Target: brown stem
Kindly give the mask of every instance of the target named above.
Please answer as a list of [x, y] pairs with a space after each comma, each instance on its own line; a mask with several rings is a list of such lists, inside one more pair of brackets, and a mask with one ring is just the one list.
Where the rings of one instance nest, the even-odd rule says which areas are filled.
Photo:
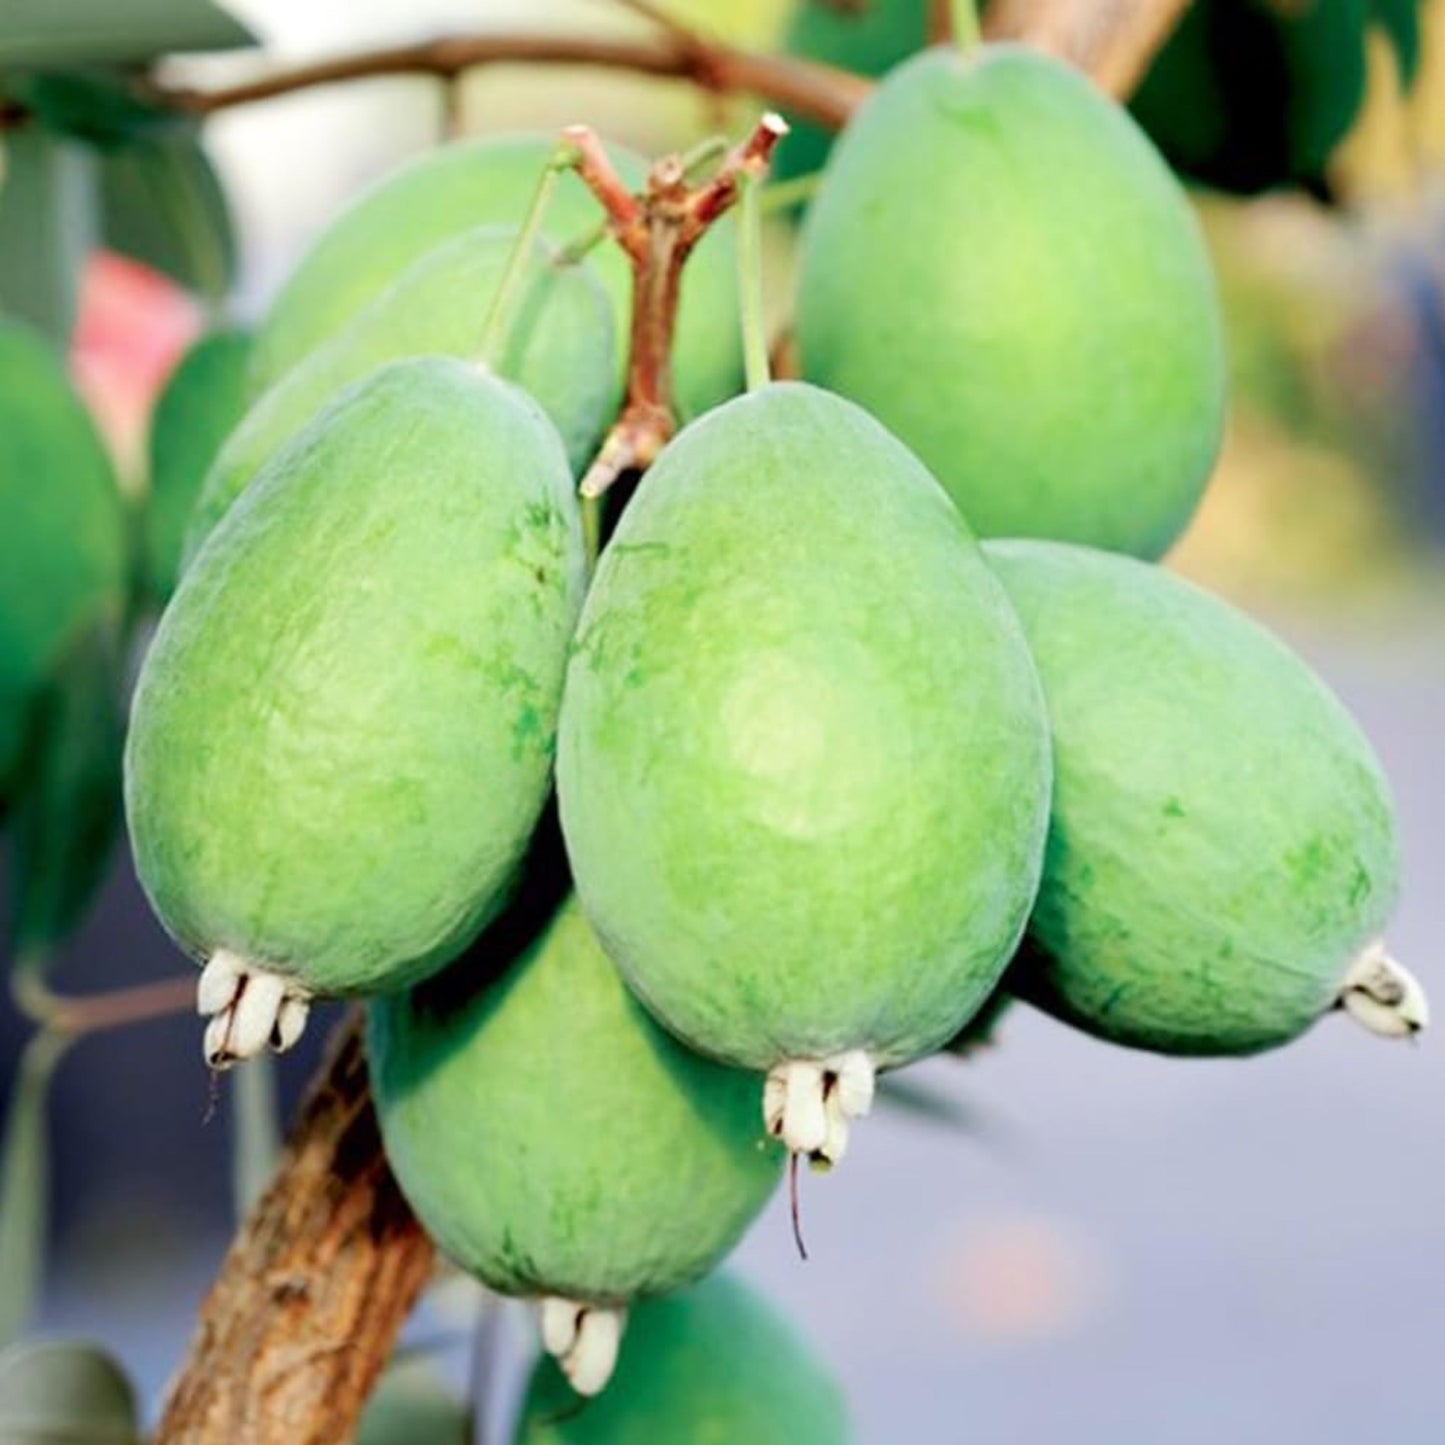
[[15, 1000], [23, 1012], [47, 1029], [73, 1037], [149, 1021], [190, 1011], [195, 1006], [196, 980], [194, 973], [89, 996], [68, 996], [52, 992], [36, 973], [17, 976], [14, 987]]
[[578, 66], [614, 69], [685, 81], [717, 93], [751, 93], [819, 124], [838, 128], [872, 88], [870, 81], [845, 71], [792, 57], [751, 53], [671, 27], [657, 38], [623, 39], [516, 31], [463, 35], [351, 54], [274, 72], [233, 86], [207, 90], [154, 87], [150, 96], [165, 106], [202, 115], [315, 87], [360, 79], [410, 74], [452, 77], [472, 68], [501, 63]]
[[1136, 89], [1153, 57], [1176, 26], [1191, 0], [993, 0], [984, 17], [984, 34], [989, 39], [1018, 39], [1057, 55], [1088, 73], [1105, 92], [1121, 100]]
[[684, 160], [670, 156], [653, 166], [641, 196], [631, 195], [611, 164], [598, 138], [586, 127], [570, 127], [564, 134], [579, 150], [578, 171], [608, 213], [613, 236], [631, 263], [634, 276], [627, 392], [622, 411], [581, 484], [581, 495], [589, 499], [600, 497], [625, 471], [646, 469], [674, 432], [676, 423], [672, 392], [671, 358], [683, 266], [707, 229], [736, 201], [741, 177], [765, 173], [774, 149], [788, 127], [772, 113], [763, 116], [749, 136], [726, 155], [711, 180], [697, 188], [689, 185]]
[[238, 1445], [242, 1442], [332, 1445], [352, 1438], [365, 1401], [434, 1263], [434, 1248], [407, 1206], [386, 1164], [368, 1091], [359, 1014], [338, 1028], [326, 1066], [308, 1097], [271, 1184], [242, 1226], [202, 1307], [189, 1358], [170, 1390], [155, 1445]]

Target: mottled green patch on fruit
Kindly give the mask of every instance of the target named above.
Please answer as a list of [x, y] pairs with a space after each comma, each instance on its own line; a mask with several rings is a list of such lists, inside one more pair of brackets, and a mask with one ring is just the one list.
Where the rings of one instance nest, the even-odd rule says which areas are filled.
[[[1385, 927], [1398, 887], [1399, 843], [1386, 781], [1368, 744], [1341, 705], [1287, 647], [1227, 605], [1164, 571], [1087, 549], [1046, 543], [999, 542], [984, 547], [1023, 620], [1047, 697], [1054, 735], [1055, 796], [1044, 875], [1026, 952], [1010, 983], [1060, 1016], [1118, 1042], [1175, 1053], [1241, 1054], [1288, 1042], [1334, 1004], [1347, 964]], [[1178, 816], [1167, 829], [1156, 826], [1162, 811]]]
[[[218, 520], [270, 457], [342, 390], [389, 361], [434, 353], [476, 361], [495, 292], [515, 242], [515, 232], [492, 227], [469, 231], [425, 253], [366, 307], [315, 349], [258, 400], [228, 440], [207, 473], [186, 534], [185, 555], [192, 558]], [[620, 390], [610, 363], [615, 334], [610, 304], [588, 265], [559, 265], [550, 248], [537, 248], [524, 279], [509, 342], [495, 362], [497, 372], [533, 395], [559, 431], [575, 473], [585, 467], [616, 409]], [[519, 549], [560, 519], [538, 502], [510, 524]]]
[[1078, 72], [1035, 51], [990, 44], [966, 55], [936, 48], [894, 70], [844, 131], [806, 223], [796, 328], [804, 376], [858, 401], [919, 454], [979, 534], [1053, 536], [1157, 557], [1184, 528], [1195, 507], [1219, 445], [1225, 392], [1221, 329], [1211, 270], [1194, 218], [1176, 181], [1134, 123]]
[[582, 1408], [554, 1362], [544, 1357], [534, 1368], [513, 1445], [768, 1445], [846, 1445], [853, 1438], [841, 1389], [822, 1364], [777, 1311], [734, 1275], [717, 1275], [686, 1292], [644, 1303], [631, 1314], [616, 1373], [603, 1394]]
[[376, 1000], [369, 1008], [369, 1048], [386, 1151], [407, 1198], [446, 1254], [494, 1288], [517, 1295], [554, 1294], [592, 1302], [619, 1302], [677, 1287], [695, 1279], [725, 1255], [770, 1196], [779, 1178], [782, 1152], [763, 1136], [757, 1077], [702, 1060], [664, 1033], [630, 995], [574, 905], [570, 903], [520, 947], [487, 934], [459, 965], [421, 989]]
[[[163, 618], [135, 695], [127, 764], [128, 812], [141, 880], [163, 922], [189, 952], [204, 956], [221, 945], [325, 992], [361, 991], [418, 976], [451, 958], [492, 914], [511, 878], [547, 794], [562, 669], [582, 590], [581, 524], [551, 525], [573, 509], [570, 472], [554, 429], [523, 392], [452, 360], [394, 362], [344, 393], [283, 448], [209, 537]], [[549, 558], [545, 585], [514, 555], [517, 526], [533, 553]], [[546, 498], [544, 536], [527, 520]]]
[[857, 407], [806, 385], [780, 383], [725, 405], [685, 430], [654, 464], [629, 506], [595, 576], [567, 676], [557, 778], [563, 821], [583, 903], [613, 956], [658, 1015], [699, 1049], [754, 1067], [861, 1046], [887, 1065], [940, 1045], [982, 1003], [1016, 941], [1034, 893], [1047, 814], [1048, 745], [1038, 688], [1015, 618], [955, 510], [917, 460]]
[[[359, 198], [323, 232], [277, 296], [259, 332], [254, 378], [257, 392], [270, 386], [383, 292], [410, 265], [434, 247], [478, 225], [518, 226], [541, 178], [543, 165], [558, 147], [556, 137], [523, 134], [473, 140], [436, 149], [396, 170]], [[676, 396], [684, 415], [694, 415], [735, 393], [741, 378], [741, 345], [736, 319], [735, 251], [732, 226], [726, 221], [707, 234], [689, 261], [684, 280], [673, 359]], [[559, 247], [577, 240], [606, 220], [597, 201], [573, 172], [560, 176], [545, 218], [545, 236]], [[631, 271], [620, 248], [606, 243], [594, 248], [590, 258], [612, 302], [617, 323], [614, 346], [615, 381], [621, 380], [629, 332]], [[646, 179], [647, 163], [619, 147], [609, 146], [609, 153], [629, 187], [640, 188]]]

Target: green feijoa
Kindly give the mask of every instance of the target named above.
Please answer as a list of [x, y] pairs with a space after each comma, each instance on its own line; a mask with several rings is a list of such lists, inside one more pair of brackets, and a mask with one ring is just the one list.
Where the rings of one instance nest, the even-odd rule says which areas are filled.
[[[185, 557], [192, 557], [214, 525], [274, 451], [342, 389], [388, 361], [430, 353], [478, 360], [492, 304], [516, 241], [516, 232], [489, 226], [467, 232], [425, 253], [376, 299], [284, 375], [252, 408], [227, 442], [207, 474], [186, 533]], [[531, 394], [559, 429], [573, 470], [579, 473], [590, 459], [620, 400], [613, 362], [612, 310], [591, 268], [584, 263], [563, 264], [549, 247], [538, 246], [528, 261], [493, 368]]]
[[792, 1327], [767, 1300], [733, 1274], [725, 1271], [686, 1291], [644, 1302], [633, 1311], [616, 1374], [605, 1395], [582, 1409], [561, 1371], [544, 1355], [533, 1368], [513, 1445], [674, 1445], [845, 1445], [854, 1438], [841, 1386]]
[[186, 352], [169, 378], [153, 412], [149, 440], [150, 484], [144, 512], [144, 573], [146, 589], [154, 602], [163, 605], [174, 590], [179, 571], [183, 536], [207, 471], [225, 440], [245, 412], [251, 339], [249, 332], [224, 329], [202, 337]]
[[[786, 52], [862, 75], [879, 76], [927, 44], [929, 0], [873, 0], [866, 5], [837, 4], [835, 0], [795, 0], [783, 44]], [[833, 132], [814, 123], [790, 118], [792, 127], [775, 152], [772, 174], [780, 180], [817, 171], [826, 163], [833, 144]]]
[[68, 381], [62, 358], [39, 334], [19, 323], [0, 319], [0, 566], [0, 803], [10, 795], [30, 709], [36, 694], [69, 646], [99, 620], [119, 617], [127, 578], [125, 510], [112, 465], [87, 409]]
[[1287, 1043], [1340, 1002], [1378, 1033], [1408, 1034], [1424, 1024], [1426, 1006], [1417, 984], [1384, 954], [1379, 940], [1396, 899], [1400, 863], [1398, 831], [1385, 779], [1370, 746], [1344, 708], [1302, 661], [1263, 628], [1209, 594], [1162, 570], [1090, 549], [1047, 543], [997, 542], [984, 548], [1022, 618], [1045, 691], [1053, 729], [1056, 782], [1047, 860], [1026, 950], [1010, 976], [1009, 987], [1092, 1033], [1127, 1045], [1180, 1054], [1244, 1054]]
[[[270, 385], [381, 293], [414, 261], [437, 245], [479, 225], [517, 226], [558, 143], [552, 136], [513, 134], [443, 146], [400, 167], [361, 196], [324, 230], [275, 299], [260, 329], [253, 382], [259, 391]], [[683, 283], [673, 364], [676, 397], [684, 416], [699, 413], [736, 392], [741, 376], [741, 345], [736, 322], [734, 238], [727, 221], [712, 229], [689, 260]], [[577, 175], [562, 174], [545, 215], [545, 235], [559, 247], [579, 240], [607, 220], [599, 204]], [[602, 243], [590, 255], [616, 313], [615, 358], [619, 378], [626, 360], [631, 298], [631, 270], [619, 247]], [[642, 187], [648, 166], [640, 157], [609, 144], [608, 152], [628, 186]]]
[[396, 361], [347, 390], [278, 452], [200, 551], [163, 616], [135, 692], [126, 757], [127, 813], [139, 876], [160, 919], [184, 949], [204, 961], [199, 1007], [210, 1016], [205, 1052], [216, 1066], [296, 1036], [310, 995], [361, 993], [411, 982], [449, 961], [493, 914], [510, 882], [547, 794], [565, 655], [583, 589], [582, 545], [569, 468], [558, 436], [535, 402], [510, 384], [449, 358]]
[[583, 906], [629, 981], [666, 1025], [703, 1052], [770, 1074], [765, 1117], [794, 1150], [836, 1160], [845, 1143], [847, 1118], [867, 1110], [875, 1069], [900, 1064], [944, 1044], [984, 1001], [1018, 940], [1037, 884], [1048, 813], [1049, 747], [1039, 688], [1016, 618], [957, 512], [917, 458], [856, 405], [802, 383], [777, 383], [726, 404], [684, 429], [647, 473], [600, 562], [569, 665], [559, 738], [558, 791], [567, 844]]
[[1076, 70], [1037, 51], [1013, 45], [983, 45], [968, 53], [934, 48], [891, 72], [843, 132], [804, 230], [796, 335], [804, 377], [859, 402], [908, 444], [935, 474], [978, 534], [1047, 536], [1156, 557], [1180, 534], [1196, 507], [1220, 443], [1225, 392], [1221, 326], [1211, 269], [1193, 213], [1180, 187], [1137, 125]]
[[660, 1028], [631, 996], [574, 903], [568, 901], [528, 942], [489, 949], [486, 935], [465, 962], [417, 990], [375, 998], [369, 1006], [369, 1050], [383, 1143], [402, 1190], [445, 1254], [497, 1291], [541, 1299], [544, 1339], [581, 1393], [596, 1394], [610, 1374], [629, 1302], [693, 1282], [725, 1256], [770, 1197], [781, 1173], [782, 1154], [761, 1130], [756, 1103], [760, 1079], [694, 1055]]

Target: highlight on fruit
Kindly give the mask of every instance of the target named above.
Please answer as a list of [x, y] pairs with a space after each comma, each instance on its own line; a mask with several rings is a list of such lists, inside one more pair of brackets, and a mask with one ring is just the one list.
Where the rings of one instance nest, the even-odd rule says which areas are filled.
[[[750, 1229], [788, 1227], [807, 1259], [805, 1175], [869, 1169], [871, 1119], [917, 1093], [888, 1074], [937, 1057], [986, 1068], [1019, 1020], [1162, 1056], [1234, 1058], [1280, 1049], [1328, 1026], [1409, 1042], [1430, 1023], [1426, 986], [1390, 949], [1410, 859], [1383, 758], [1322, 673], [1245, 611], [1183, 576], [1172, 555], [1218, 474], [1236, 370], [1196, 190], [1331, 189], [1338, 150], [1367, 99], [1366, 7], [1204, 0], [1136, 61], [1136, 92], [1031, 33], [987, 39], [967, 2], [796, 0], [767, 58], [666, 23], [640, 60], [609, 40], [600, 59], [750, 98], [734, 133], [645, 159], [587, 125], [444, 141], [386, 175], [325, 225], [257, 318], [224, 312], [235, 256], [149, 250], [112, 215], [109, 230], [211, 297], [210, 326], [177, 352], [131, 464], [115, 462], [58, 344], [0, 287], [0, 816], [15, 842], [15, 1000], [38, 1027], [16, 1076], [32, 1137], [50, 1073], [71, 1041], [175, 1008], [166, 984], [87, 1002], [53, 990], [44, 969], [87, 916], [122, 826], [147, 905], [179, 955], [213, 1102], [227, 1070], [266, 1093], [262, 1055], [291, 1051], [332, 1000], [349, 1007], [317, 1089], [238, 1242], [156, 1441], [213, 1440], [215, 1342], [296, 1329], [307, 1363], [355, 1352], [320, 1391], [347, 1438], [438, 1253], [497, 1312], [525, 1306], [536, 1347], [510, 1437], [519, 1445], [652, 1441], [846, 1444], [858, 1437], [839, 1380], [730, 1259]], [[224, 205], [198, 129], [214, 97], [145, 82], [150, 51], [8, 70], [0, 18], [0, 150], [20, 175], [36, 137], [110, 158], [157, 146], [192, 227]], [[0, 1363], [0, 1420], [79, 1439], [61, 1398], [82, 1380], [131, 1439], [136, 1401], [115, 1364], [96, 1350], [44, 1349], [35, 1374]], [[1414, 6], [1378, 3], [1404, 88], [1422, 64]], [[407, 1439], [410, 1387], [393, 1372], [362, 1440]], [[428, 1374], [416, 1396], [439, 1437], [464, 1437], [474, 1419]], [[386, 62], [455, 79], [463, 64], [447, 47]], [[289, 1422], [246, 1416], [224, 1439], [288, 1439]], [[247, 1268], [273, 1296], [245, 1310]], [[0, 1200], [19, 1167], [0, 1149]]]

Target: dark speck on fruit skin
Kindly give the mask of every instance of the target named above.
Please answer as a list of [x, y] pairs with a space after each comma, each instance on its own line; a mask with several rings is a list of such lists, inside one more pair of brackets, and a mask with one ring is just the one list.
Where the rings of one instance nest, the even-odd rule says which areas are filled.
[[1180, 800], [1176, 797], [1171, 796], [1165, 802], [1162, 809], [1163, 816], [1167, 818], [1182, 818], [1186, 816], [1186, 811]]

